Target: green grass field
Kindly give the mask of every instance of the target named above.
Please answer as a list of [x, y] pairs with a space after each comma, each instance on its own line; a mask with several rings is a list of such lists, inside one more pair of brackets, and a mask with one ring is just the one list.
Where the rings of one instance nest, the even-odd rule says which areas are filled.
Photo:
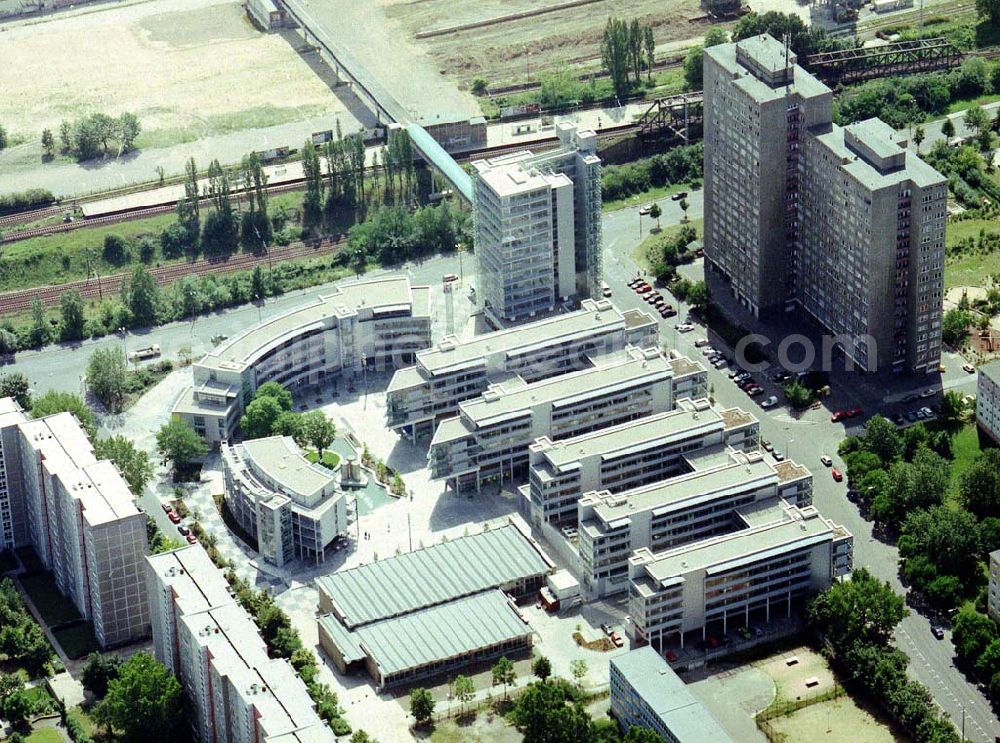
[[88, 622], [81, 622], [72, 626], [54, 631], [53, 634], [66, 656], [73, 660], [84, 657], [90, 653], [98, 651], [99, 647], [94, 636], [92, 624]]
[[959, 491], [959, 485], [963, 474], [980, 452], [978, 433], [975, 424], [969, 424], [962, 428], [952, 439], [952, 445], [953, 459], [950, 474], [950, 482], [948, 499], [957, 503], [960, 496]]
[[58, 731], [52, 728], [44, 728], [33, 731], [25, 740], [25, 743], [63, 743], [64, 739]]
[[[984, 286], [986, 276], [1000, 272], [1000, 253], [992, 253], [984, 255], [980, 253], [969, 253], [945, 260], [945, 289], [957, 286]], [[990, 220], [973, 220], [949, 221], [946, 230], [947, 246], [953, 246], [969, 238], [978, 238], [981, 231], [1000, 233], [1000, 221]]]
[[314, 451], [308, 451], [305, 455], [308, 461], [321, 464], [325, 467], [331, 470], [336, 470], [340, 463], [340, 456], [336, 452], [330, 451], [323, 451], [322, 461], [320, 461], [318, 452]]
[[51, 573], [38, 573], [19, 577], [19, 581], [32, 600], [41, 615], [43, 620], [50, 627], [81, 619], [80, 615], [73, 603], [61, 594], [56, 586], [55, 579]]
[[238, 112], [210, 115], [203, 117], [199, 124], [180, 127], [164, 127], [142, 132], [137, 141], [137, 148], [142, 149], [159, 148], [188, 143], [208, 136], [219, 135], [292, 123], [327, 114], [328, 107], [324, 105], [307, 105], [296, 107], [265, 105]]
[[[654, 245], [665, 239], [675, 236], [680, 232], [681, 225], [671, 225], [664, 228], [659, 232], [651, 233], [647, 236], [639, 246], [633, 251], [632, 258], [640, 268], [649, 271], [650, 267], [648, 256], [649, 249]], [[693, 219], [688, 223], [694, 227], [697, 237], [700, 238], [703, 236], [703, 229], [704, 223], [703, 219]], [[655, 224], [655, 220], [651, 220], [650, 228]]]

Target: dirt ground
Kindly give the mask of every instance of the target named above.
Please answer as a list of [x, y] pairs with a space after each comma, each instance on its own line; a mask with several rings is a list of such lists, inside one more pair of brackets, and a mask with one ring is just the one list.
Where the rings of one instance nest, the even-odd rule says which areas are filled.
[[139, 146], [162, 146], [208, 134], [287, 123], [327, 114], [339, 116], [344, 129], [351, 132], [360, 125], [282, 35], [261, 33], [252, 27], [235, 0], [154, 0], [130, 5], [102, 6], [86, 12], [55, 15], [33, 22], [6, 25], [0, 46], [0, 69], [17, 73], [4, 75], [0, 117], [9, 132], [36, 140], [44, 127], [57, 132], [60, 121], [91, 112], [135, 112], [145, 130]]
[[842, 696], [837, 699], [815, 704], [802, 709], [789, 716], [778, 717], [769, 721], [774, 730], [790, 743], [810, 743], [848, 741], [852, 743], [893, 743], [901, 740], [887, 727], [858, 705], [849, 696]]
[[681, 40], [700, 40], [709, 24], [694, 19], [704, 15], [698, 0], [604, 0], [522, 19], [501, 22], [479, 28], [419, 39], [417, 34], [500, 17], [559, 4], [553, 0], [380, 0], [387, 18], [397, 22], [437, 63], [443, 72], [467, 85], [475, 77], [484, 77], [490, 84], [537, 76], [539, 69], [551, 70], [566, 64], [574, 65], [599, 60], [601, 34], [608, 17], [637, 18], [645, 25], [653, 25], [658, 48]]
[[[825, 659], [810, 648], [804, 646], [786, 651], [755, 664], [774, 680], [777, 692], [777, 699], [790, 701], [800, 697], [817, 695], [834, 688], [835, 679]], [[810, 687], [806, 687], [806, 681], [814, 678], [818, 680], [818, 684]], [[789, 666], [787, 661], [794, 657], [798, 662]]]

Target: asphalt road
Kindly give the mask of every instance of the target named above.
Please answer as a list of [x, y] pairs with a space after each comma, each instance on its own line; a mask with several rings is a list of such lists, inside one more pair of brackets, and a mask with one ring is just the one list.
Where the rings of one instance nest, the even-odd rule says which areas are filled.
[[[7, 364], [6, 370], [18, 370], [27, 375], [34, 390], [39, 393], [52, 389], [80, 393], [88, 359], [95, 349], [120, 344], [129, 352], [156, 343], [161, 346], [161, 359], [177, 359], [180, 348], [190, 347], [193, 358], [197, 359], [213, 347], [211, 338], [217, 335], [233, 336], [261, 320], [281, 314], [331, 290], [336, 284], [330, 283], [268, 299], [266, 303], [246, 305], [198, 317], [193, 321], [177, 322], [143, 331], [118, 334], [74, 344], [52, 345], [38, 351], [18, 352], [13, 364]], [[381, 269], [364, 274], [365, 279], [387, 274], [407, 273], [415, 285], [440, 284], [442, 274], [458, 270], [456, 258], [435, 257], [418, 263], [408, 264], [396, 270]], [[473, 269], [473, 259], [467, 255], [462, 262], [470, 273]], [[341, 281], [357, 280], [353, 277]]]
[[[784, 407], [763, 411], [754, 399], [744, 394], [728, 377], [725, 371], [718, 371], [706, 364], [715, 399], [724, 407], [738, 406], [756, 415], [761, 420], [761, 434], [789, 457], [809, 468], [814, 474], [814, 502], [821, 514], [848, 529], [854, 536], [854, 566], [868, 568], [873, 574], [889, 582], [898, 593], [906, 593], [897, 576], [898, 550], [873, 538], [871, 524], [862, 518], [856, 506], [846, 499], [846, 483], [836, 483], [819, 459], [828, 454], [843, 472], [844, 465], [837, 455], [838, 444], [852, 430], [831, 422], [828, 406], [796, 418]], [[910, 675], [927, 685], [936, 701], [961, 729], [963, 716], [967, 740], [988, 742], [1000, 731], [1000, 722], [981, 693], [953, 665], [953, 648], [948, 631], [944, 640], [934, 639], [927, 619], [913, 611], [897, 628], [897, 645], [911, 658]], [[606, 281], [613, 290], [613, 301], [621, 308], [649, 308], [626, 284], [638, 270], [631, 257], [640, 240], [638, 210], [628, 209], [606, 215], [604, 223]], [[847, 377], [834, 377], [831, 399], [838, 405], [861, 400], [868, 414], [881, 410], [891, 413], [932, 403], [934, 399], [903, 405], [898, 401], [914, 390], [934, 386], [974, 393], [976, 377], [961, 370], [961, 358], [949, 354], [941, 384], [915, 381], [898, 388], [846, 388]], [[714, 346], [721, 349], [721, 340], [701, 327], [684, 335], [673, 330], [676, 322], [687, 316], [687, 307], [673, 300], [680, 316], [661, 321], [661, 340], [692, 358], [703, 359], [702, 352], [693, 345], [696, 339], [708, 336]], [[665, 225], [680, 220], [681, 213], [675, 202], [667, 199], [659, 202], [664, 212], [661, 222]], [[690, 194], [689, 218], [700, 218], [702, 213], [701, 193]], [[765, 384], [766, 392], [755, 400], [764, 400], [770, 393], [782, 398], [775, 384]], [[692, 275], [701, 269], [697, 264], [689, 268]], [[652, 226], [643, 218], [646, 231]]]

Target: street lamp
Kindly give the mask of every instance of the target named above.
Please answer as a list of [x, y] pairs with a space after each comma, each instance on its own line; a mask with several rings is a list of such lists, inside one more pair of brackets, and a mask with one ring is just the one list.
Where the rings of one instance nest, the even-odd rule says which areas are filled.
[[409, 547], [409, 551], [413, 552], [412, 541], [411, 516], [411, 512], [414, 495], [414, 491], [410, 488], [409, 493], [409, 503], [406, 514], [407, 518], [407, 524]]
[[126, 362], [128, 361], [127, 342], [126, 337], [127, 331], [125, 327], [119, 327], [117, 331], [121, 334], [123, 341], [123, 345]]

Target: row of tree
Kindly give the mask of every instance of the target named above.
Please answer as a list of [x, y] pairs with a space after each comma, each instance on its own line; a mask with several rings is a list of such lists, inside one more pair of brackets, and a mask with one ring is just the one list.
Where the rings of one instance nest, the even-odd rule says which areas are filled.
[[703, 145], [698, 143], [673, 148], [666, 152], [623, 165], [612, 165], [602, 168], [602, 198], [606, 201], [614, 201], [658, 187], [687, 183], [698, 186], [703, 176]]
[[644, 68], [650, 78], [655, 64], [655, 40], [652, 26], [642, 26], [635, 17], [631, 21], [615, 18], [609, 18], [602, 35], [601, 48], [602, 64], [610, 75], [616, 97], [620, 100], [625, 98], [641, 81], [641, 76]]
[[343, 260], [349, 260], [360, 269], [372, 260], [384, 265], [391, 265], [438, 253], [451, 253], [460, 245], [468, 245], [470, 241], [468, 213], [452, 208], [446, 200], [435, 206], [427, 206], [412, 212], [403, 206], [386, 206], [375, 211], [370, 218], [351, 227], [348, 233], [347, 250], [341, 253]]
[[902, 597], [895, 594], [888, 583], [877, 579], [865, 568], [856, 568], [847, 580], [834, 583], [832, 587], [815, 598], [807, 608], [807, 620], [812, 628], [828, 640], [833, 649], [835, 663], [846, 679], [845, 684], [863, 691], [870, 700], [889, 714], [915, 743], [958, 743], [959, 737], [954, 725], [940, 714], [927, 687], [909, 678], [906, 672], [908, 657], [892, 645], [893, 630], [908, 613]]
[[33, 619], [12, 580], [3, 577], [0, 581], [0, 657], [17, 667], [24, 668], [32, 677], [48, 673], [49, 663], [53, 656], [53, 652], [41, 628]]

